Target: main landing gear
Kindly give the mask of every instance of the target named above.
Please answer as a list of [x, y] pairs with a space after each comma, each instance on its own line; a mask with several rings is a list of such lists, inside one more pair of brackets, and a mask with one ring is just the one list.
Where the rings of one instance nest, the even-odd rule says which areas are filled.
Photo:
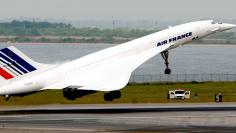
[[119, 91], [110, 91], [112, 92], [105, 93], [104, 96], [104, 100], [107, 101], [113, 101], [115, 99], [119, 99], [121, 96], [121, 92]]
[[171, 74], [171, 69], [169, 67], [168, 57], [169, 53], [168, 51], [163, 51], [165, 52], [161, 52], [161, 55], [165, 62], [166, 67], [165, 72], [165, 74]]

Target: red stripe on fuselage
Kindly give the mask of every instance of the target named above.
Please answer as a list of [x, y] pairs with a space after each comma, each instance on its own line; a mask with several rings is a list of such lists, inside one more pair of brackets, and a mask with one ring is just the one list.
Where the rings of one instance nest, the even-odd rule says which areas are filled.
[[3, 78], [7, 80], [13, 78], [13, 76], [6, 71], [4, 69], [0, 68], [0, 74]]

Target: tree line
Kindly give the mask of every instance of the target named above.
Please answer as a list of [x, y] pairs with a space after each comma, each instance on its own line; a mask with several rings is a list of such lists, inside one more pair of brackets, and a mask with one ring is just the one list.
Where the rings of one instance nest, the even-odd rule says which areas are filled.
[[22, 21], [18, 21], [14, 20], [15, 21], [9, 22], [0, 23], [0, 35], [4, 36], [38, 36], [42, 35], [57, 36], [74, 36], [95, 37], [107, 37], [105, 38], [113, 37], [117, 37], [134, 38], [146, 35], [155, 32], [154, 30], [147, 30], [133, 29], [125, 28], [107, 29], [93, 28], [89, 27], [79, 28], [74, 27], [70, 24], [62, 23], [39, 22]]

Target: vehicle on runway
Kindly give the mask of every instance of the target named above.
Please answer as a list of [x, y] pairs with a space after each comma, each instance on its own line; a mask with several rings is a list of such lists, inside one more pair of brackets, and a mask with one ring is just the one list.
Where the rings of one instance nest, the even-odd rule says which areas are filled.
[[198, 21], [184, 24], [173, 27], [169, 27], [168, 29], [139, 38], [129, 42], [125, 43], [99, 51], [70, 62], [60, 65], [51, 65], [38, 63], [32, 60], [14, 47], [5, 48], [0, 50], [0, 95], [5, 96], [7, 101], [12, 96], [23, 96], [37, 92], [50, 89], [63, 89], [64, 98], [65, 97], [70, 100], [73, 100], [79, 97], [100, 91], [108, 92], [104, 94], [104, 100], [109, 101], [121, 97], [120, 89], [126, 86], [130, 78], [132, 72], [143, 63], [159, 53], [161, 53], [166, 65], [165, 74], [170, 74], [171, 70], [169, 67], [168, 56], [170, 50], [177, 47], [188, 43], [196, 39], [201, 38], [216, 32], [228, 30], [236, 27], [234, 24], [218, 23], [212, 20], [207, 20], [205, 21]]

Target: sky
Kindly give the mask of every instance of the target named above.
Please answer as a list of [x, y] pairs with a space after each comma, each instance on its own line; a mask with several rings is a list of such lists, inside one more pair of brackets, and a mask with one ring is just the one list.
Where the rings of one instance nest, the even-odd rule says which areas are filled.
[[212, 19], [218, 19], [229, 20], [236, 19], [236, 0], [0, 0], [0, 20], [16, 18], [37, 18], [44, 19], [67, 20], [77, 21], [84, 20], [112, 20], [137, 21], [144, 20], [153, 21], [157, 20], [170, 21], [184, 21], [189, 20]]

